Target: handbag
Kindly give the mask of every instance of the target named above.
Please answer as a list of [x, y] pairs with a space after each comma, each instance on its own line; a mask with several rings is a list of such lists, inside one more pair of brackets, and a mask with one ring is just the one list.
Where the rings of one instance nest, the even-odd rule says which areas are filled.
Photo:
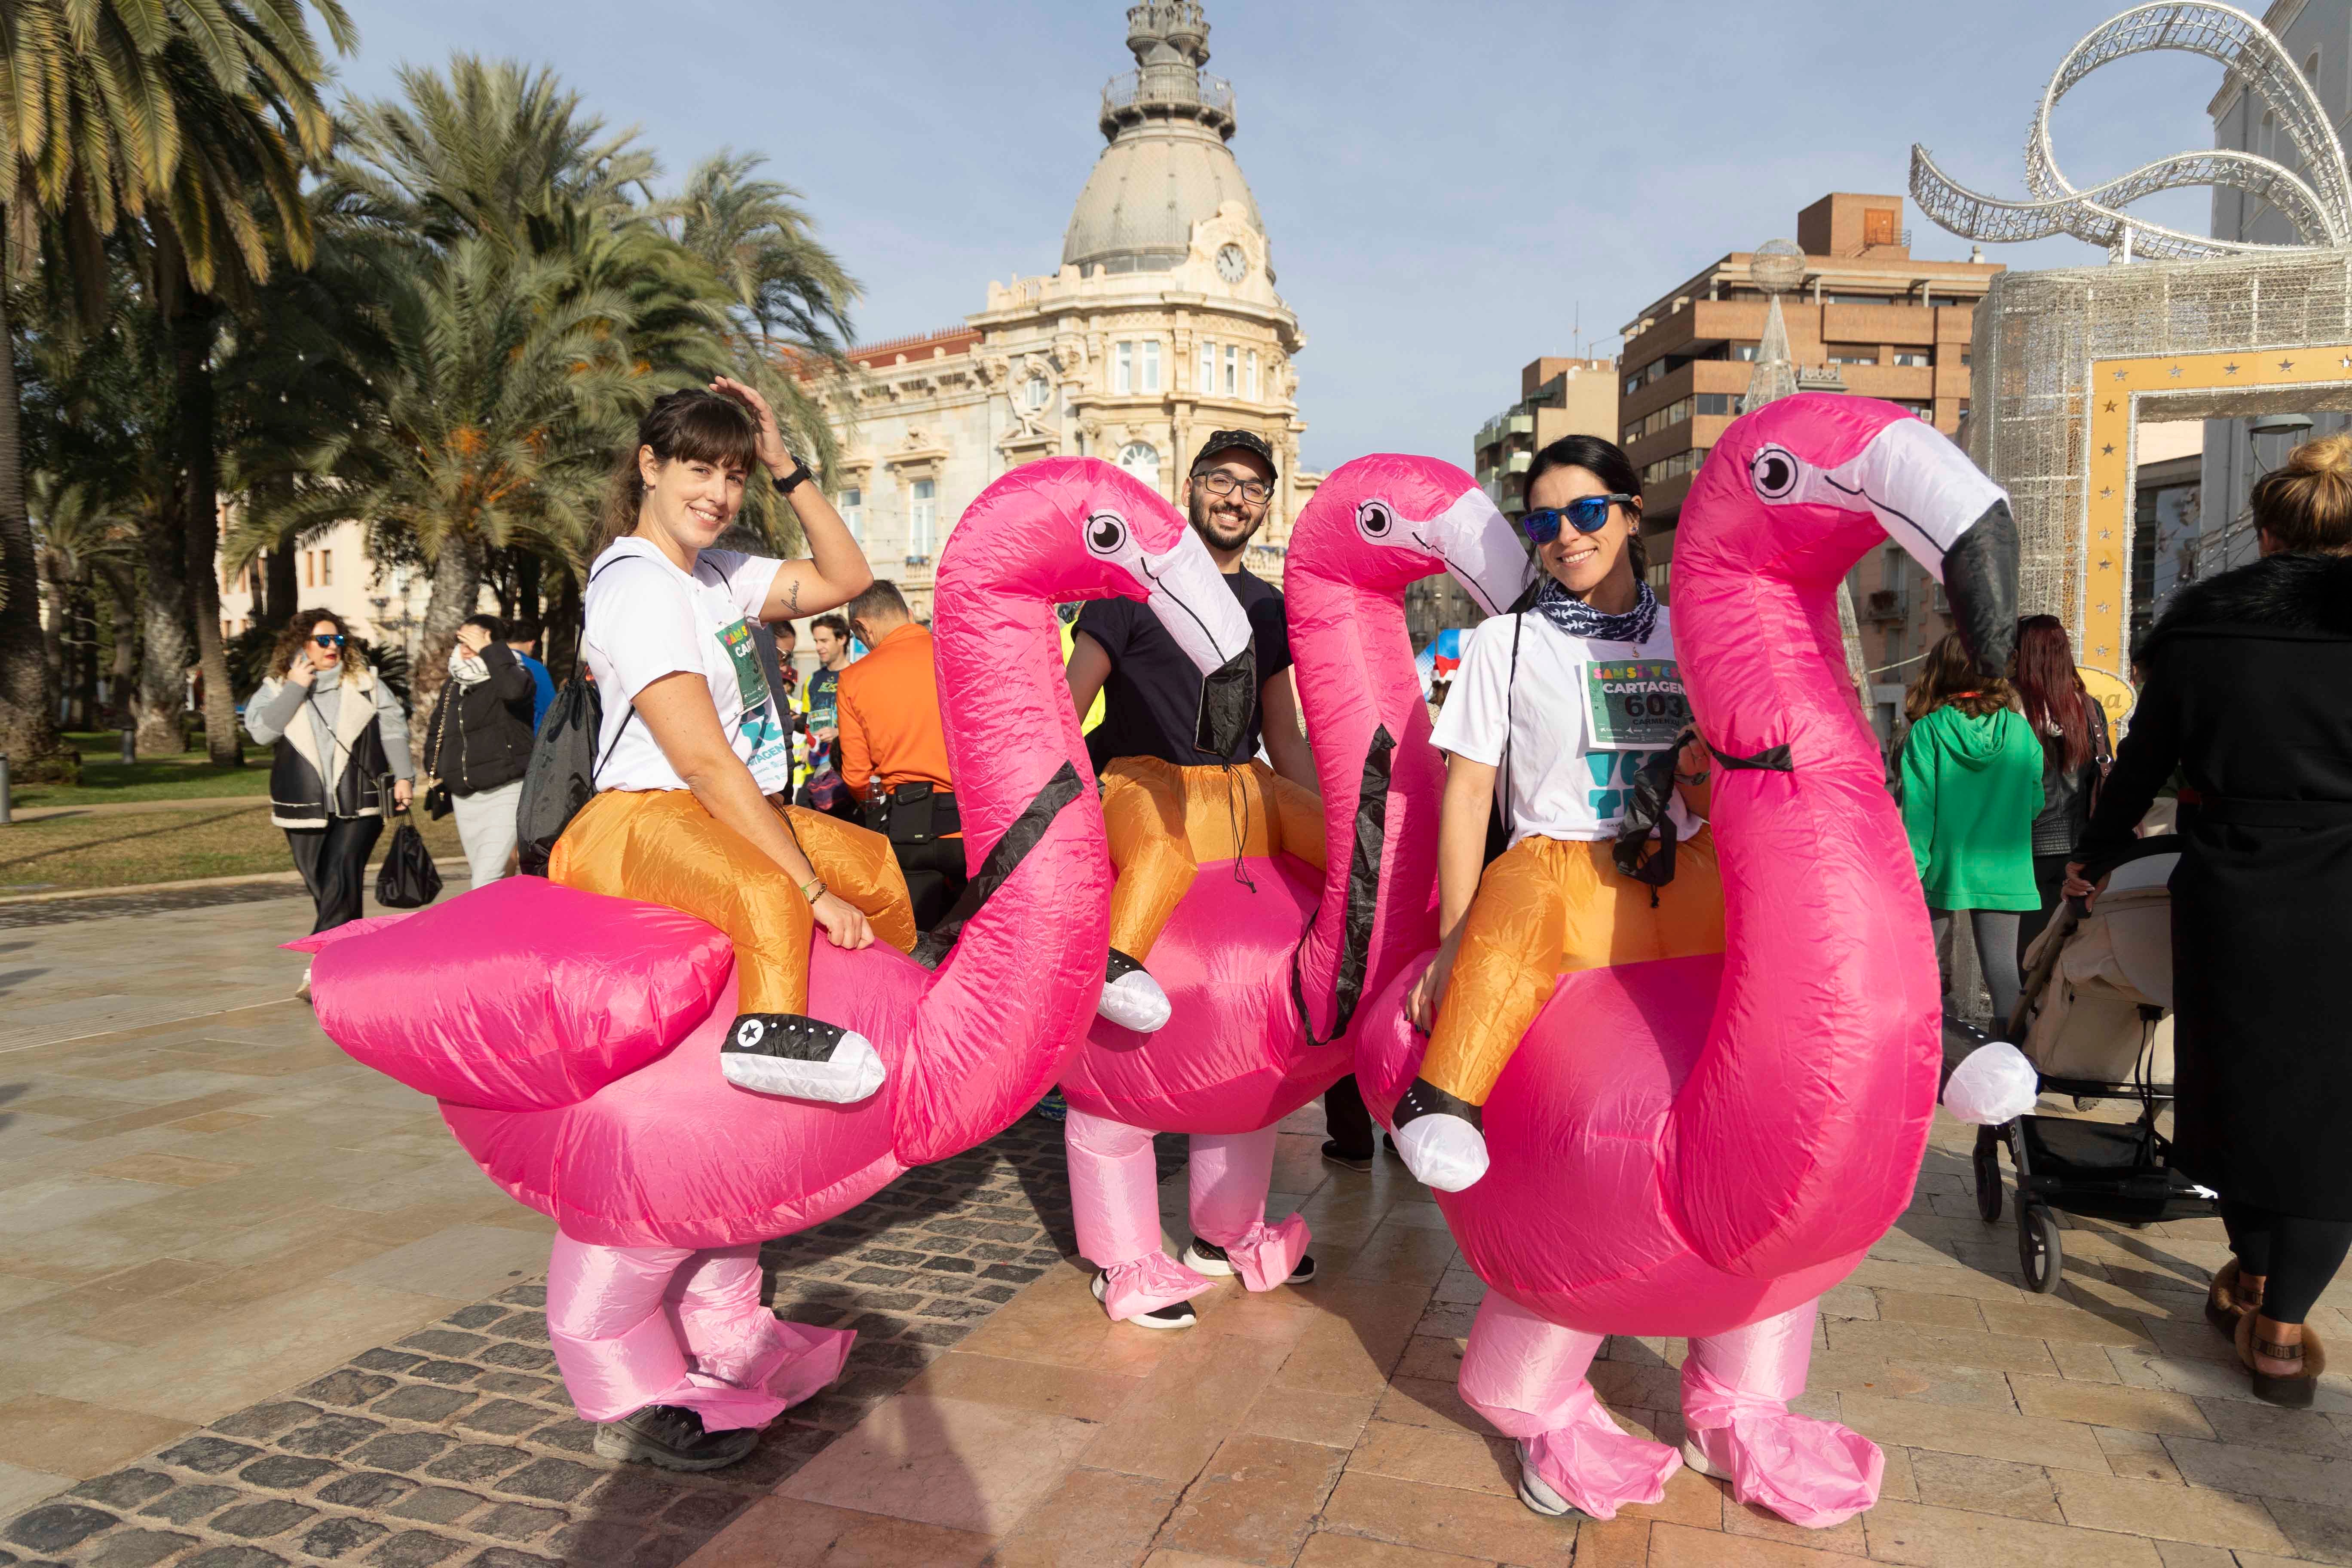
[[446, 719], [455, 685], [453, 681], [445, 684], [438, 697], [429, 725], [431, 735], [426, 750], [425, 766], [436, 777], [425, 794], [424, 805], [431, 820], [440, 821], [453, 811], [450, 795], [446, 780], [440, 776], [440, 764], [446, 742]]
[[375, 889], [378, 901], [388, 909], [419, 909], [433, 902], [442, 889], [442, 879], [422, 836], [404, 811], [380, 868]]

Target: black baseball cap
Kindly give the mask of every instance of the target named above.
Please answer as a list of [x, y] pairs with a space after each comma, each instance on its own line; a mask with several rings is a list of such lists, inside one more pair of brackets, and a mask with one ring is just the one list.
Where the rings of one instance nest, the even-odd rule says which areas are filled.
[[1195, 471], [1222, 453], [1235, 449], [1246, 450], [1266, 463], [1270, 475], [1279, 478], [1279, 469], [1273, 449], [1264, 438], [1254, 432], [1237, 429], [1221, 429], [1211, 434], [1198, 453], [1192, 467]]

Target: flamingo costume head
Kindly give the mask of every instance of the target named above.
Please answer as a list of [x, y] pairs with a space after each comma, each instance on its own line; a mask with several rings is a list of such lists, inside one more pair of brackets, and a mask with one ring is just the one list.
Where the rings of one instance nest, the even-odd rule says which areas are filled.
[[1110, 884], [1100, 810], [1059, 657], [1055, 603], [1118, 594], [1148, 602], [1205, 674], [1247, 655], [1249, 626], [1202, 543], [1166, 500], [1100, 460], [1055, 458], [1014, 469], [982, 492], [950, 534], [940, 567], [934, 636], [948, 747], [974, 867], [1027, 815], [1016, 862], [935, 973], [883, 945], [845, 952], [818, 936], [811, 946], [811, 1011], [873, 1039], [888, 1070], [881, 1091], [851, 1106], [780, 1099], [733, 1089], [719, 1073], [719, 1043], [736, 1011], [729, 943], [703, 923], [658, 906], [582, 893], [531, 878], [508, 879], [390, 924], [320, 946], [311, 982], [322, 1027], [355, 1058], [440, 1099], [445, 1121], [493, 1180], [579, 1240], [612, 1246], [719, 1247], [790, 1233], [844, 1211], [911, 1165], [940, 1160], [992, 1136], [1032, 1106], [1056, 1076], [1100, 990]]
[[1447, 462], [1409, 456], [1377, 455], [1352, 460], [1330, 473], [1293, 524], [1283, 579], [1298, 700], [1314, 748], [1325, 818], [1325, 871], [1286, 855], [1203, 867], [1153, 952], [1151, 968], [1171, 1001], [1171, 1023], [1149, 1037], [1098, 1020], [1062, 1080], [1070, 1104], [1089, 1114], [1158, 1131], [1235, 1134], [1267, 1127], [1351, 1070], [1352, 1022], [1400, 966], [1434, 943], [1434, 838], [1444, 777], [1406, 638], [1402, 593], [1409, 584], [1447, 570], [1491, 613], [1517, 599], [1532, 571], [1515, 531], [1468, 473]]
[[[1848, 684], [1835, 605], [1836, 585], [1865, 551], [1892, 538], [1948, 586], [1956, 619], [1985, 663], [2000, 668], [2013, 630], [2017, 541], [2004, 495], [1945, 437], [1894, 405], [1815, 394], [1783, 399], [1732, 423], [1708, 459], [1681, 513], [1672, 581], [1675, 643], [1704, 738], [1717, 751], [1713, 820], [1727, 899], [1727, 952], [1566, 974], [1484, 1108], [1491, 1170], [1463, 1193], [1438, 1194], [1456, 1237], [1482, 1278], [1544, 1319], [1583, 1331], [1709, 1336], [1812, 1300], [1849, 1270], [1908, 1202], [1926, 1141], [1940, 1062], [1937, 975], [1917, 881], [1874, 742]], [[1368, 1102], [1390, 1107], [1417, 1066], [1422, 1042], [1402, 1016], [1414, 964], [1375, 1005], [1358, 1052]]]

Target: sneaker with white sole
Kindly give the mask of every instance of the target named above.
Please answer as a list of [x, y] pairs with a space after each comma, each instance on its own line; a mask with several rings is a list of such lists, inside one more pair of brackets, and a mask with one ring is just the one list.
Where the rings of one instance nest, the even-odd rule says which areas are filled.
[[[1180, 1330], [1194, 1326], [1198, 1320], [1191, 1302], [1186, 1300], [1173, 1303], [1136, 1315], [1123, 1321], [1141, 1328], [1159, 1330]], [[1108, 1287], [1108, 1270], [1099, 1270], [1094, 1278], [1091, 1287], [1093, 1296], [1099, 1302], [1106, 1301]]]
[[1139, 962], [1115, 948], [1108, 950], [1106, 965], [1106, 980], [1097, 1002], [1098, 1016], [1137, 1033], [1155, 1032], [1168, 1022], [1173, 1007], [1163, 990]]
[[1483, 1177], [1489, 1166], [1488, 1153], [1483, 1135], [1479, 1108], [1416, 1077], [1400, 1098], [1393, 1114], [1392, 1147], [1415, 1179], [1434, 1189], [1448, 1192], [1462, 1191]]
[[789, 1014], [745, 1014], [739, 1016], [721, 1047], [721, 1072], [731, 1084], [760, 1093], [834, 1103], [855, 1103], [869, 1097], [880, 1088], [886, 1077], [884, 1063], [870, 1042], [852, 1030], [803, 1016]]
[[749, 1456], [759, 1441], [760, 1429], [748, 1427], [707, 1433], [698, 1413], [683, 1406], [655, 1404], [617, 1421], [598, 1426], [593, 1444], [598, 1456], [613, 1459], [641, 1462], [676, 1471], [708, 1471], [731, 1465]]
[[[1185, 1266], [1201, 1274], [1215, 1277], [1231, 1277], [1237, 1273], [1237, 1268], [1231, 1262], [1226, 1249], [1194, 1237], [1181, 1259]], [[1304, 1255], [1284, 1282], [1295, 1286], [1309, 1283], [1315, 1279], [1317, 1270], [1315, 1259], [1311, 1255]]]
[[1526, 1441], [1520, 1441], [1516, 1445], [1519, 1461], [1518, 1498], [1529, 1510], [1548, 1517], [1583, 1517], [1582, 1513], [1541, 1479], [1528, 1455]]

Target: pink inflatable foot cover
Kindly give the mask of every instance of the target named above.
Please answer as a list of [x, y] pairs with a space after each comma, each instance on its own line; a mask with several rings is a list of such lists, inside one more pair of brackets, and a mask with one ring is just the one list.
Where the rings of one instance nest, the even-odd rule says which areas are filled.
[[1562, 1424], [1521, 1440], [1522, 1459], [1555, 1492], [1579, 1510], [1601, 1521], [1612, 1520], [1620, 1507], [1661, 1501], [1666, 1481], [1683, 1464], [1672, 1447], [1631, 1435], [1619, 1427], [1587, 1384], [1579, 1384], [1567, 1401]]
[[1255, 1293], [1269, 1290], [1285, 1282], [1305, 1255], [1311, 1236], [1302, 1215], [1294, 1213], [1272, 1226], [1261, 1220], [1255, 1222], [1238, 1241], [1221, 1244], [1246, 1289]]
[[1108, 1316], [1116, 1321], [1125, 1321], [1152, 1310], [1192, 1299], [1215, 1288], [1213, 1280], [1168, 1257], [1166, 1253], [1156, 1249], [1137, 1258], [1106, 1268], [1103, 1302]]
[[1705, 1464], [1694, 1467], [1728, 1481], [1735, 1500], [1768, 1510], [1792, 1523], [1810, 1528], [1831, 1528], [1873, 1507], [1880, 1494], [1885, 1465], [1884, 1453], [1870, 1440], [1841, 1425], [1792, 1413], [1780, 1401], [1740, 1391], [1711, 1376], [1695, 1353], [1685, 1363], [1681, 1394], [1689, 1446]]

